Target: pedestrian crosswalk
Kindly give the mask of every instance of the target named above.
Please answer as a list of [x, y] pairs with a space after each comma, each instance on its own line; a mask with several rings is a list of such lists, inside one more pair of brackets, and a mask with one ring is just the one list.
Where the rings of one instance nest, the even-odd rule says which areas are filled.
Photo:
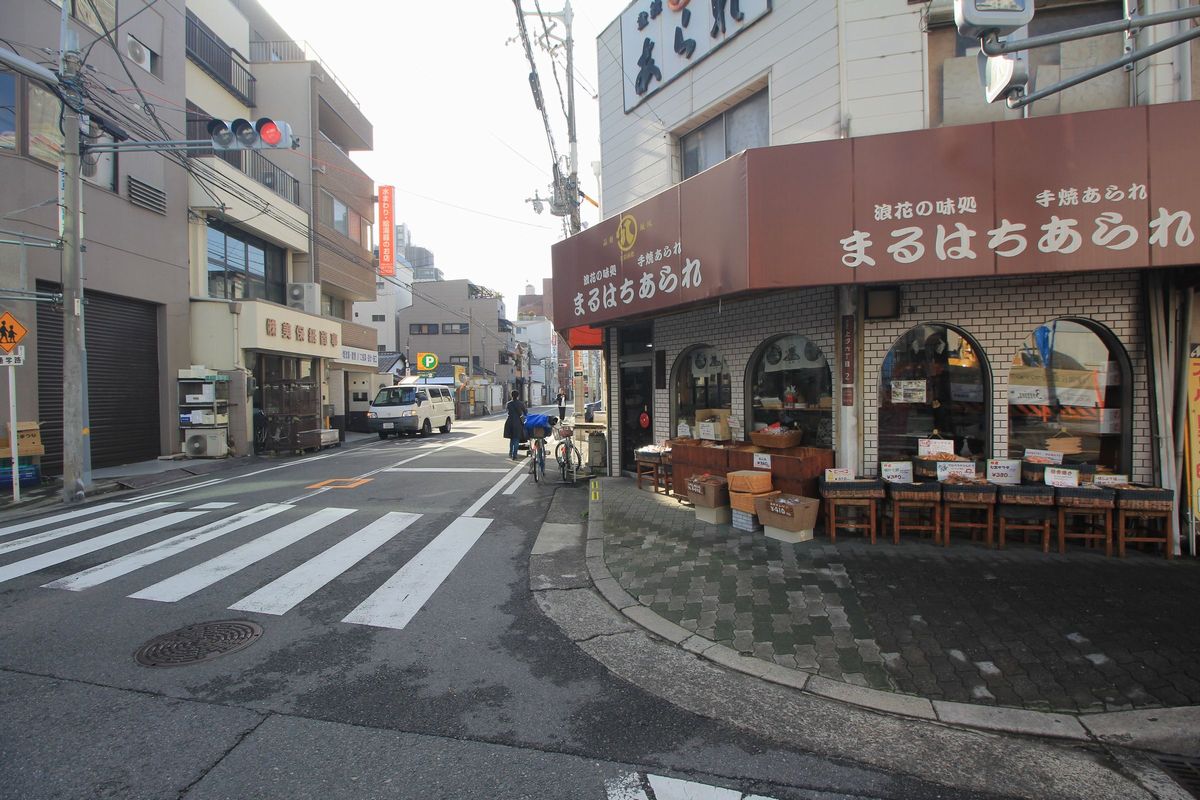
[[[218, 592], [224, 580], [262, 562], [263, 584], [245, 596], [231, 596], [229, 609], [271, 615], [284, 615], [323, 588], [343, 576], [389, 542], [413, 528], [423, 515], [417, 513], [360, 511], [352, 508], [303, 509], [291, 504], [270, 503], [239, 509], [235, 503], [206, 503], [189, 507], [175, 498], [170, 501], [107, 503], [0, 528], [0, 591], [4, 584], [134, 540], [163, 536], [131, 552], [114, 552], [112, 559], [51, 579], [40, 588], [74, 592], [103, 591], [102, 587], [124, 577], [123, 592], [138, 571], [153, 567], [155, 581], [127, 595], [130, 599], [174, 603], [216, 586]], [[492, 520], [461, 515], [444, 528], [420, 552], [353, 607], [348, 603], [342, 622], [402, 630], [424, 606], [487, 529]], [[292, 566], [297, 558], [289, 549], [306, 539], [328, 545], [281, 576], [271, 560], [276, 557]], [[4, 556], [24, 549], [35, 554], [9, 561]], [[192, 551], [205, 554], [195, 563], [183, 563]], [[213, 546], [230, 541], [229, 548], [213, 556]], [[163, 566], [177, 566], [179, 570], [163, 578]], [[238, 585], [244, 594], [246, 581], [232, 581], [224, 586]]]

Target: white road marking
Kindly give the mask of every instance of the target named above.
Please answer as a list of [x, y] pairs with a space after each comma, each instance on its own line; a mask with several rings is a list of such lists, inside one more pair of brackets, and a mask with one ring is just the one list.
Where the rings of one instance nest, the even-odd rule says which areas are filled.
[[212, 502], [192, 507], [196, 510], [219, 510], [235, 506], [237, 502]]
[[529, 472], [524, 472], [515, 479], [503, 492], [504, 495], [513, 495], [517, 490], [529, 476]]
[[401, 512], [389, 512], [379, 519], [228, 608], [232, 609], [277, 615], [282, 615], [350, 568], [419, 519], [421, 514]]
[[264, 504], [228, 518], [183, 533], [113, 560], [46, 584], [42, 587], [79, 591], [101, 584], [205, 543], [223, 535], [245, 527], [289, 509], [288, 505]]
[[647, 773], [647, 780], [657, 800], [742, 800], [743, 792], [717, 787]]
[[40, 570], [142, 535], [205, 514], [199, 511], [186, 511], [166, 514], [151, 520], [88, 540], [61, 548], [0, 567], [0, 583], [35, 572]]
[[215, 583], [251, 565], [344, 517], [354, 513], [354, 509], [336, 508], [325, 508], [228, 552], [128, 596], [133, 598], [153, 600], [164, 602], [175, 602]]
[[341, 621], [395, 629], [403, 629], [434, 593], [493, 521], [463, 516], [456, 519], [376, 591]]
[[522, 462], [513, 468], [470, 507], [463, 515], [465, 517], [472, 517], [482, 509], [500, 490], [505, 485], [520, 471], [527, 468], [526, 462]]
[[164, 502], [130, 508], [126, 505], [124, 510], [92, 519], [62, 528], [44, 532], [30, 536], [0, 544], [0, 554], [6, 553], [34, 546], [102, 526], [109, 523], [177, 505], [176, 503]]
[[506, 473], [510, 470], [506, 468], [458, 468], [446, 467], [414, 468], [393, 467], [385, 468], [382, 472], [397, 473]]
[[147, 495], [141, 496], [130, 502], [143, 502], [149, 500], [154, 500], [181, 493], [209, 487], [224, 482], [224, 479], [213, 479], [192, 485], [158, 492]]
[[23, 531], [46, 526], [56, 523], [113, 509], [127, 507], [127, 503], [117, 502], [112, 502], [29, 521], [20, 523], [0, 529], [0, 537]]

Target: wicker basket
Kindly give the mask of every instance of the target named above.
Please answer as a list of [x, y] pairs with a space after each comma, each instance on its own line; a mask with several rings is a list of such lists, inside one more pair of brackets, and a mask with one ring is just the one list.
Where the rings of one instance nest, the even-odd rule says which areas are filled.
[[1008, 505], [1029, 506], [1052, 507], [1055, 503], [1055, 492], [1053, 487], [1042, 485], [1031, 484], [1029, 485], [1003, 485], [998, 487], [997, 502]]
[[942, 483], [942, 501], [948, 503], [996, 504], [997, 487], [993, 484], [981, 483]]
[[1107, 488], [1090, 486], [1088, 487], [1061, 487], [1055, 490], [1058, 507], [1102, 510], [1115, 508], [1115, 491]]
[[858, 479], [851, 481], [837, 481], [827, 482], [823, 476], [819, 480], [820, 491], [823, 498], [848, 499], [882, 499], [885, 495], [885, 489], [882, 481], [877, 479]]
[[634, 452], [636, 461], [651, 463], [662, 463], [663, 451], [653, 450], [643, 450], [639, 449]]
[[750, 438], [753, 444], [761, 447], [775, 449], [795, 447], [801, 445], [803, 438], [803, 430], [789, 430], [777, 433], [771, 433], [759, 431], [750, 432]]
[[1174, 490], [1160, 488], [1140, 487], [1122, 487], [1116, 488], [1116, 497], [1117, 507], [1123, 510], [1132, 511], [1172, 512], [1173, 506]]
[[888, 496], [893, 500], [908, 501], [922, 501], [927, 502], [940, 500], [942, 488], [940, 483], [934, 482], [914, 483], [890, 482], [886, 486]]

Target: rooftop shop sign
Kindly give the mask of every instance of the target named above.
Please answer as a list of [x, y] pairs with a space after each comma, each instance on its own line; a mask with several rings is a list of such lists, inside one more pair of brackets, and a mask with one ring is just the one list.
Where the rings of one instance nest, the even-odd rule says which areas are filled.
[[621, 60], [624, 76], [624, 108], [627, 114], [643, 101], [771, 11], [771, 0], [636, 0], [621, 14]]
[[1200, 101], [1103, 111], [748, 150], [553, 247], [555, 307], [569, 310], [556, 321], [562, 330], [607, 322], [744, 291], [829, 285], [1176, 266], [1200, 264], [1200, 161], [1194, 157], [1194, 131], [1200, 130]]

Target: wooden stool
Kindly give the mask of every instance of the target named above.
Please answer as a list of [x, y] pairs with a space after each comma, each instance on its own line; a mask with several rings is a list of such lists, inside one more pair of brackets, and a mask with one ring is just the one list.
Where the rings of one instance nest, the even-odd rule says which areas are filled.
[[[943, 502], [942, 545], [948, 547], [950, 543], [952, 530], [956, 528], [969, 530], [973, 533], [978, 530], [983, 530], [985, 534], [985, 543], [988, 548], [993, 547], [993, 538], [994, 502]], [[953, 520], [953, 511], [982, 511], [986, 513], [986, 522], [981, 522]]]
[[[1126, 554], [1126, 542], [1150, 542], [1163, 544], [1167, 560], [1173, 559], [1173, 548], [1174, 514], [1169, 510], [1156, 511], [1150, 510], [1137, 510], [1119, 509], [1117, 526], [1118, 538], [1118, 553], [1120, 557], [1124, 558]], [[1148, 524], [1151, 519], [1162, 519], [1163, 527], [1160, 535], [1153, 535], [1151, 531], [1147, 529], [1142, 536], [1132, 536], [1127, 533], [1127, 521], [1131, 518], [1143, 518]]]
[[[1006, 545], [1006, 536], [1008, 530], [1020, 531], [1028, 543], [1028, 533], [1038, 531], [1041, 535], [1041, 543], [1043, 552], [1047, 554], [1049, 550], [1052, 510], [1048, 507], [1001, 505], [997, 509], [996, 513], [999, 518], [999, 536], [998, 543], [999, 549], [1004, 549]], [[1028, 512], [1035, 512], [1040, 515], [1040, 519], [1036, 519]], [[1015, 514], [1019, 511], [1025, 513]]]
[[[1066, 539], [1080, 539], [1090, 543], [1104, 542], [1106, 556], [1112, 556], [1113, 513], [1111, 507], [1103, 508], [1064, 506], [1058, 505], [1058, 548], [1060, 554], [1065, 553]], [[1069, 519], [1083, 517], [1086, 521], [1081, 528], [1068, 530], [1067, 523]], [[1093, 520], [1099, 517], [1103, 518], [1103, 533], [1097, 532], [1093, 527]]]
[[[862, 499], [854, 498], [827, 498], [827, 527], [830, 537], [831, 543], [836, 543], [836, 536], [838, 527], [850, 530], [865, 530], [871, 544], [876, 544], [876, 508], [877, 500], [873, 498]], [[861, 508], [866, 510], [866, 521], [859, 521], [839, 522], [837, 516], [839, 508]]]
[[[894, 544], [899, 544], [901, 532], [915, 532], [919, 533], [928, 531], [933, 533], [935, 544], [941, 544], [941, 499], [923, 500], [911, 500], [893, 499], [891, 502], [893, 537]], [[903, 515], [907, 510], [916, 520], [903, 521]], [[929, 512], [931, 521], [926, 523], [922, 517], [925, 512]]]
[[642, 482], [644, 478], [653, 482], [656, 493], [658, 485], [658, 477], [660, 464], [657, 462], [638, 460], [635, 463], [635, 470], [638, 490], [642, 488]]

